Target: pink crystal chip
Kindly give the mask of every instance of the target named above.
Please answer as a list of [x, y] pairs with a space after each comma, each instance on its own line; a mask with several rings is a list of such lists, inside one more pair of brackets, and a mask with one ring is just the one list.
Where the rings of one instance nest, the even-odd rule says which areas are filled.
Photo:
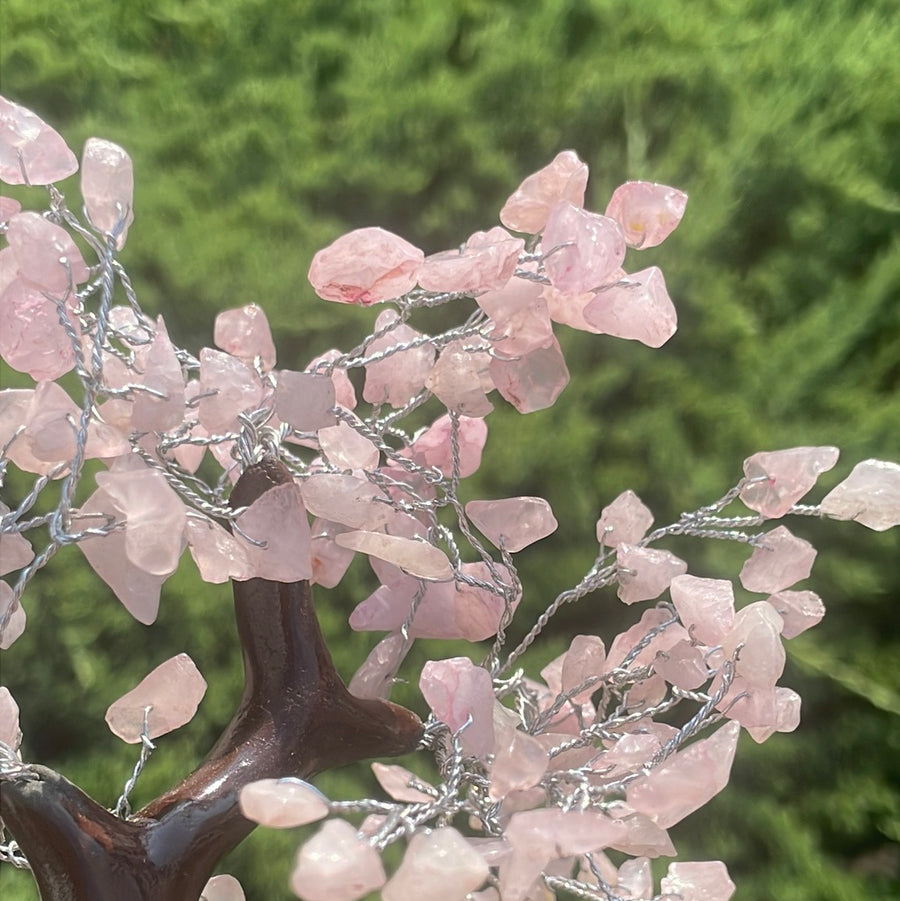
[[[386, 333], [376, 338], [366, 346], [366, 355], [386, 354], [383, 359], [374, 361], [365, 365], [366, 376], [363, 396], [366, 401], [373, 404], [387, 403], [396, 408], [403, 407], [422, 390], [434, 363], [436, 352], [432, 343], [422, 341], [422, 335], [404, 323], [399, 322], [399, 315], [394, 309], [386, 309], [376, 318], [375, 333], [388, 329]], [[394, 348], [412, 344], [402, 351], [391, 352]]]
[[251, 366], [258, 357], [262, 369], [267, 372], [275, 366], [276, 352], [267, 318], [262, 308], [254, 303], [240, 308], [224, 311], [217, 315], [214, 328], [214, 343], [221, 349]]
[[430, 802], [434, 796], [414, 787], [416, 783], [423, 783], [420, 779], [403, 767], [396, 765], [387, 765], [376, 762], [371, 764], [372, 771], [381, 786], [393, 800], [409, 803]]
[[670, 595], [681, 620], [693, 638], [709, 646], [719, 645], [725, 639], [733, 625], [735, 613], [733, 585], [727, 580], [701, 578], [686, 574], [681, 574], [672, 579], [670, 586]]
[[188, 515], [185, 525], [185, 534], [191, 555], [197, 566], [204, 581], [211, 583], [223, 583], [230, 579], [247, 580], [255, 574], [244, 546], [231, 534], [212, 520], [198, 515]]
[[133, 197], [134, 185], [132, 160], [123, 148], [107, 140], [92, 137], [85, 142], [82, 158], [81, 189], [88, 216], [95, 229], [105, 234], [116, 234], [116, 249], [121, 250], [126, 242], [128, 230], [133, 221]]
[[77, 159], [58, 133], [31, 111], [0, 96], [0, 180], [9, 184], [47, 185], [62, 180], [77, 171], [78, 165]]
[[735, 891], [735, 886], [728, 874], [725, 864], [720, 861], [705, 861], [701, 862], [673, 862], [669, 864], [667, 875], [661, 879], [661, 892], [664, 896], [670, 894], [677, 896], [683, 901], [729, 901]]
[[27, 618], [20, 600], [14, 610], [10, 613], [10, 609], [13, 603], [14, 593], [12, 588], [7, 582], [0, 580], [0, 623], [4, 623], [0, 633], [0, 649], [6, 650], [20, 637], [25, 628]]
[[241, 812], [245, 817], [261, 825], [277, 828], [289, 828], [304, 825], [321, 819], [327, 815], [330, 809], [327, 799], [309, 783], [297, 778], [288, 777], [279, 779], [272, 778], [259, 780], [249, 783], [240, 790], [239, 801]]
[[[452, 473], [454, 424], [449, 415], [445, 414], [437, 419], [432, 425], [417, 434], [412, 444], [404, 453], [423, 467], [434, 467], [447, 476]], [[477, 471], [480, 465], [483, 451], [487, 438], [487, 426], [483, 418], [460, 416], [457, 420], [455, 439], [459, 450], [458, 462], [460, 478], [465, 478]]]
[[491, 677], [487, 670], [477, 666], [465, 656], [436, 661], [428, 661], [423, 667], [419, 684], [421, 692], [437, 718], [445, 723], [454, 732], [462, 728], [471, 716], [472, 721], [461, 734], [460, 740], [464, 749], [470, 754], [481, 756], [491, 753], [494, 742], [493, 710], [494, 696]]
[[900, 524], [900, 464], [870, 459], [858, 463], [848, 477], [831, 491], [822, 501], [821, 508], [824, 515], [843, 520], [854, 520], [873, 530], [883, 531]]
[[647, 248], [659, 245], [674, 231], [684, 214], [688, 197], [684, 192], [665, 185], [642, 181], [630, 181], [618, 187], [614, 192], [608, 204], [605, 215], [619, 222], [629, 245], [636, 248]]
[[601, 515], [596, 525], [597, 541], [607, 547], [616, 547], [622, 543], [635, 545], [643, 538], [653, 521], [653, 515], [633, 491], [627, 489], [601, 511]]
[[759, 545], [744, 564], [740, 574], [741, 584], [749, 591], [776, 593], [808, 577], [817, 554], [816, 550], [809, 542], [795, 536], [785, 526], [779, 526], [766, 534]]
[[296, 430], [302, 432], [312, 432], [320, 428], [334, 425], [336, 420], [333, 410], [336, 403], [335, 385], [333, 379], [327, 375], [283, 370], [278, 373], [275, 395], [275, 411], [279, 418]]
[[622, 543], [617, 546], [617, 561], [619, 586], [617, 594], [622, 602], [627, 604], [654, 599], [668, 588], [673, 578], [686, 572], [687, 564], [668, 551], [637, 546]]
[[143, 371], [141, 383], [156, 393], [137, 391], [133, 394], [132, 426], [139, 431], [163, 431], [174, 428], [184, 422], [185, 410], [185, 383], [184, 376], [162, 316], [157, 319], [156, 331], [149, 349], [142, 359]]
[[490, 363], [490, 375], [499, 393], [521, 413], [529, 413], [548, 408], [554, 404], [569, 381], [569, 373], [559, 343], [552, 335], [545, 345], [535, 348], [514, 359], [508, 360], [493, 358]]
[[782, 618], [784, 625], [782, 632], [783, 638], [790, 639], [816, 625], [824, 617], [825, 608], [821, 599], [817, 594], [811, 591], [798, 591], [782, 590], [770, 596], [768, 601]]
[[205, 886], [201, 895], [200, 901], [245, 901], [245, 895], [238, 880], [229, 874], [220, 874], [209, 879]]
[[421, 287], [429, 291], [475, 294], [504, 287], [513, 275], [520, 253], [524, 248], [524, 241], [511, 235], [499, 226], [487, 232], [477, 232], [470, 236], [465, 245], [458, 250], [442, 252], [426, 257], [418, 273], [418, 280]]
[[516, 497], [490, 501], [470, 501], [465, 508], [466, 514], [483, 534], [497, 547], [514, 553], [551, 534], [558, 528], [558, 524], [547, 501], [538, 497]]
[[66, 230], [45, 219], [37, 213], [26, 211], [13, 216], [8, 225], [6, 236], [16, 261], [20, 275], [41, 288], [61, 297], [72, 284], [78, 285], [88, 280], [89, 272], [81, 253]]
[[151, 708], [147, 717], [149, 739], [154, 739], [186, 724], [194, 715], [206, 691], [207, 684], [188, 655], [182, 653], [162, 663], [149, 673], [136, 687], [113, 703], [107, 711], [105, 718], [110, 730], [125, 742], [136, 743], [141, 741], [146, 707]]
[[567, 150], [558, 154], [550, 164], [526, 178], [506, 202], [500, 213], [500, 220], [508, 229], [529, 234], [537, 234], [543, 230], [552, 207], [564, 199], [579, 208], [583, 205], [588, 176], [588, 168], [573, 151]]
[[744, 461], [744, 476], [750, 481], [741, 489], [740, 498], [746, 505], [766, 518], [780, 518], [813, 487], [820, 474], [831, 469], [837, 461], [840, 451], [835, 447], [826, 446], [822, 447], [798, 447], [780, 451], [756, 453]]
[[353, 531], [339, 534], [335, 537], [335, 541], [339, 546], [370, 555], [394, 565], [410, 575], [426, 580], [445, 581], [453, 578], [453, 569], [445, 553], [427, 542], [403, 537], [363, 531]]
[[0, 741], [16, 752], [21, 744], [22, 734], [19, 725], [19, 708], [8, 688], [0, 685]]

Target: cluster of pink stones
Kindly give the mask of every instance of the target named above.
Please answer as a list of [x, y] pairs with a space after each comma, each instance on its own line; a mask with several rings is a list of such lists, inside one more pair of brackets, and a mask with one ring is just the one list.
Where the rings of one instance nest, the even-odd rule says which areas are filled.
[[[276, 369], [276, 350], [263, 310], [252, 304], [217, 316], [212, 347], [194, 357], [172, 344], [162, 318], [150, 321], [126, 286], [126, 304], [112, 302], [113, 261], [133, 221], [131, 160], [116, 144], [90, 138], [82, 155], [80, 184], [90, 228], [80, 226], [52, 186], [51, 211], [40, 216], [3, 197], [0, 218], [8, 244], [0, 252], [0, 357], [35, 381], [35, 387], [0, 391], [1, 459], [45, 482], [77, 479], [86, 458], [104, 462], [90, 497], [59, 509], [51, 551], [73, 541], [134, 617], [147, 624], [156, 618], [162, 585], [188, 549], [204, 581], [263, 578], [336, 586], [357, 553], [367, 556], [381, 585], [350, 616], [353, 629], [388, 632], [350, 684], [362, 696], [385, 696], [413, 638], [498, 639], [484, 666], [462, 657], [427, 662], [418, 685], [433, 714], [429, 732], [443, 780], [435, 786], [398, 766], [372, 765], [389, 802], [333, 803], [299, 780], [268, 780], [243, 789], [244, 815], [266, 826], [289, 827], [331, 817], [300, 850], [292, 884], [300, 898], [353, 901], [378, 888], [386, 900], [531, 901], [546, 887], [576, 885], [584, 897], [652, 897], [649, 859], [675, 854], [666, 830], [709, 801], [727, 782], [741, 726], [756, 740], [797, 727], [800, 698], [777, 683], [784, 666], [783, 642], [819, 622], [825, 609], [815, 593], [791, 587], [808, 576], [816, 551], [782, 526], [755, 536], [740, 531], [792, 512], [814, 512], [884, 530], [900, 522], [900, 465], [872, 460], [859, 464], [815, 509], [796, 506], [839, 455], [835, 448], [799, 448], [755, 455], [744, 462], [745, 478], [734, 492], [756, 515], [717, 522], [720, 506], [648, 535], [654, 516], [630, 490], [604, 508], [597, 523], [598, 557], [579, 594], [615, 584], [622, 603], [658, 602], [607, 646], [599, 636], [581, 635], [534, 680], [512, 669], [528, 641], [502, 661], [502, 635], [522, 597], [512, 555], [553, 533], [558, 524], [546, 499], [523, 497], [458, 502], [457, 482], [479, 469], [494, 391], [522, 413], [553, 405], [570, 378], [554, 328], [561, 325], [662, 346], [676, 329], [676, 313], [657, 267], [626, 273], [626, 252], [659, 245], [685, 213], [686, 194], [663, 185], [630, 181], [615, 191], [603, 215], [584, 209], [588, 167], [569, 150], [525, 180], [503, 207], [499, 226], [472, 235], [458, 250], [429, 255], [379, 227], [358, 229], [315, 254], [308, 277], [320, 298], [365, 306], [388, 302], [369, 337], [350, 354], [331, 349], [301, 369]], [[156, 737], [190, 720], [206, 685], [186, 654], [162, 664], [108, 710], [109, 727], [127, 742]], [[78, 162], [59, 135], [32, 113], [0, 97], [0, 178], [10, 184], [51, 186], [78, 171]], [[689, 575], [687, 563], [649, 544], [667, 535], [726, 526], [753, 547], [739, 582], [761, 598], [736, 610], [732, 582]], [[20, 590], [50, 553], [35, 554], [27, 538], [29, 503], [1, 507], [2, 574], [21, 573], [15, 587], [0, 581], [0, 646], [9, 647], [26, 625]], [[671, 864], [660, 890], [686, 900], [727, 901], [734, 888], [721, 862]], [[297, 475], [240, 511], [227, 509], [227, 491], [244, 466], [266, 452], [278, 452]], [[464, 325], [432, 337], [409, 324], [417, 310], [474, 297]], [[19, 713], [9, 692], [0, 688], [0, 741], [17, 753]], [[662, 724], [654, 716], [686, 700], [698, 704], [701, 717], [691, 731]], [[430, 426], [402, 437], [400, 420], [435, 397], [441, 412]], [[232, 877], [215, 877], [203, 892], [207, 901], [234, 901], [244, 896]], [[436, 513], [449, 504], [478, 562], [463, 562], [454, 533]], [[402, 864], [388, 878], [379, 851], [400, 837], [408, 840]], [[80, 407], [55, 380], [74, 369], [85, 393]], [[220, 466], [224, 477], [203, 489], [195, 475], [208, 456]], [[438, 821], [463, 811], [470, 815], [470, 836]], [[364, 369], [363, 409], [347, 372]], [[603, 852], [610, 849], [633, 856], [617, 868]], [[369, 814], [359, 829], [340, 816], [345, 812]], [[728, 722], [702, 739], [695, 732], [722, 719]], [[89, 266], [72, 234], [98, 258]]]

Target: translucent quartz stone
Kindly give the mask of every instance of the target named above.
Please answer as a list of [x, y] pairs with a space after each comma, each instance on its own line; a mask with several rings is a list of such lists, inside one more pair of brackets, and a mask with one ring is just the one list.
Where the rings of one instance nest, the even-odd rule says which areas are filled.
[[740, 574], [740, 582], [749, 591], [776, 593], [809, 576], [817, 552], [809, 542], [795, 536], [785, 526], [779, 526], [766, 534], [759, 545], [744, 564]]
[[[452, 475], [453, 467], [453, 424], [450, 416], [446, 414], [437, 419], [432, 425], [418, 433], [411, 445], [403, 453], [424, 468], [436, 468], [446, 476]], [[456, 441], [458, 448], [458, 459], [459, 477], [464, 478], [473, 474], [479, 468], [487, 436], [487, 426], [483, 419], [461, 416], [457, 418]]]
[[351, 410], [356, 407], [357, 401], [355, 390], [345, 370], [337, 366], [330, 367], [326, 364], [332, 364], [342, 358], [343, 354], [338, 349], [331, 349], [313, 359], [306, 368], [309, 373], [327, 374], [331, 377], [335, 390], [335, 400], [337, 404]]
[[185, 379], [173, 345], [170, 341], [163, 317], [159, 316], [156, 331], [149, 349], [142, 359], [143, 374], [140, 380], [145, 387], [159, 393], [162, 397], [138, 390], [133, 397], [132, 422], [134, 429], [141, 431], [163, 431], [177, 427], [184, 421], [185, 405]]
[[464, 656], [442, 660], [426, 662], [422, 670], [419, 682], [421, 692], [436, 717], [443, 722], [454, 732], [462, 728], [471, 716], [472, 721], [460, 735], [461, 744], [466, 753], [476, 756], [485, 756], [492, 751], [494, 743], [493, 708], [494, 698], [492, 681], [489, 673]]
[[218, 348], [252, 366], [258, 357], [263, 371], [269, 371], [274, 367], [276, 360], [276, 351], [268, 321], [263, 309], [254, 303], [240, 308], [223, 311], [216, 316], [214, 330], [214, 343]]
[[494, 408], [486, 396], [483, 372], [487, 369], [489, 359], [486, 353], [472, 352], [466, 349], [467, 345], [461, 341], [456, 341], [444, 347], [425, 381], [425, 385], [450, 410], [458, 414], [469, 417], [484, 417]]
[[688, 641], [683, 640], [678, 642], [666, 651], [658, 652], [653, 662], [654, 670], [670, 684], [687, 691], [696, 689], [706, 682], [709, 677], [708, 670], [704, 661], [704, 654], [701, 649], [693, 645]]
[[240, 884], [236, 878], [228, 874], [221, 874], [211, 878], [206, 884], [201, 895], [200, 901], [245, 901], [245, 895]]
[[20, 275], [40, 288], [62, 298], [69, 286], [81, 284], [89, 279], [89, 272], [81, 253], [66, 230], [52, 223], [40, 215], [31, 211], [19, 213], [9, 221], [6, 237], [15, 258]]
[[369, 227], [355, 230], [336, 239], [332, 244], [316, 253], [310, 266], [308, 278], [317, 295], [326, 300], [367, 306], [404, 295], [416, 285], [418, 270], [424, 258], [423, 252], [395, 234], [376, 227]]
[[624, 898], [640, 899], [653, 897], [653, 882], [649, 859], [645, 857], [640, 857], [624, 861], [619, 868], [617, 878], [616, 893]]
[[200, 374], [201, 396], [198, 409], [199, 422], [212, 434], [219, 434], [237, 429], [238, 424], [237, 415], [244, 411], [253, 410], [259, 407], [263, 396], [262, 385], [253, 369], [237, 358], [225, 353], [204, 347], [200, 353]]
[[0, 180], [8, 184], [46, 185], [60, 181], [77, 171], [78, 165], [77, 159], [58, 133], [31, 111], [0, 96]]
[[725, 864], [720, 861], [705, 861], [701, 862], [673, 862], [669, 864], [667, 874], [661, 881], [661, 892], [664, 896], [668, 893], [677, 896], [683, 901], [729, 901], [735, 891], [735, 886], [729, 877]]
[[611, 780], [618, 779], [631, 772], [642, 769], [659, 750], [662, 745], [660, 737], [652, 733], [637, 732], [622, 734], [600, 757], [594, 767]]
[[664, 628], [660, 627], [673, 618], [667, 610], [652, 608], [645, 611], [638, 622], [625, 631], [616, 636], [610, 646], [607, 655], [607, 666], [609, 670], [620, 665], [628, 654], [652, 631], [661, 629], [639, 653], [629, 665], [633, 667], [651, 663], [659, 651], [666, 651], [677, 642], [689, 638], [687, 630], [677, 623], [672, 623]]
[[744, 723], [750, 736], [758, 743], [762, 743], [776, 732], [792, 732], [799, 726], [801, 711], [801, 698], [794, 690], [784, 687], [776, 687], [772, 693], [771, 704], [772, 714], [766, 723], [756, 726]]
[[388, 309], [380, 313], [375, 322], [376, 333], [395, 325], [385, 334], [369, 343], [365, 351], [367, 357], [382, 353], [388, 354], [382, 359], [365, 365], [366, 375], [363, 396], [366, 401], [375, 405], [387, 403], [396, 408], [403, 407], [422, 390], [434, 363], [436, 352], [432, 343], [423, 343], [398, 352], [388, 353], [392, 348], [411, 344], [422, 338], [422, 334], [403, 323], [399, 323], [399, 315], [394, 309]]
[[782, 620], [769, 603], [764, 600], [744, 606], [735, 616], [734, 625], [723, 643], [723, 651], [730, 658], [740, 648], [735, 671], [749, 686], [771, 690], [783, 672], [785, 661], [785, 650], [781, 640]]
[[559, 290], [575, 295], [594, 290], [607, 283], [612, 275], [621, 265], [625, 257], [626, 247], [621, 228], [613, 219], [586, 211], [568, 202], [560, 202], [551, 210], [542, 239], [545, 271], [552, 285]]
[[408, 574], [425, 580], [444, 581], [453, 578], [453, 569], [445, 553], [427, 542], [396, 536], [364, 531], [352, 531], [337, 535], [335, 541], [339, 546], [377, 557], [398, 567]]
[[312, 514], [354, 529], [373, 531], [380, 528], [393, 519], [395, 511], [386, 503], [384, 495], [375, 485], [360, 477], [348, 474], [332, 473], [318, 473], [311, 476], [303, 483], [302, 492], [305, 505]]
[[386, 877], [378, 852], [362, 838], [351, 824], [343, 820], [332, 819], [327, 821], [300, 849], [291, 878], [291, 888], [303, 901], [355, 901], [385, 884]]
[[653, 858], [675, 856], [677, 852], [666, 830], [662, 828], [645, 815], [634, 810], [622, 802], [610, 809], [610, 814], [628, 828], [624, 837], [610, 844], [610, 848], [631, 855], [641, 855]]
[[825, 515], [842, 520], [854, 520], [875, 531], [883, 531], [900, 524], [900, 464], [870, 459], [858, 463], [848, 477], [831, 491], [822, 501], [821, 510]]
[[813, 487], [820, 474], [833, 468], [839, 457], [839, 451], [837, 447], [826, 446], [822, 447], [799, 447], [781, 451], [758, 453], [746, 459], [743, 465], [745, 477], [749, 480], [762, 479], [745, 484], [739, 496], [745, 505], [761, 514], [764, 518], [780, 518]]
[[[20, 532], [11, 531], [0, 533], [0, 575], [5, 575], [10, 572], [20, 569], [30, 563], [34, 557], [34, 553], [30, 543]], [[9, 512], [9, 507], [0, 500], [0, 519]]]
[[410, 840], [401, 865], [382, 891], [383, 901], [463, 901], [468, 893], [480, 887], [488, 876], [489, 868], [484, 859], [457, 830], [448, 826], [428, 832], [417, 832]]
[[134, 185], [132, 160], [123, 148], [107, 140], [89, 137], [85, 144], [82, 156], [81, 191], [90, 221], [95, 229], [104, 234], [116, 234], [116, 249], [121, 250], [125, 244], [129, 228], [133, 221], [133, 197]]
[[429, 802], [433, 800], [433, 796], [414, 787], [415, 783], [422, 783], [422, 780], [403, 767], [396, 765], [387, 765], [375, 762], [371, 764], [372, 771], [381, 786], [391, 798], [398, 801], [409, 803]]
[[0, 649], [6, 650], [20, 637], [26, 626], [26, 615], [20, 600], [15, 609], [10, 615], [8, 612], [13, 602], [14, 593], [12, 588], [6, 581], [0, 581], [0, 621], [7, 620], [0, 634]]
[[508, 229], [529, 234], [537, 234], [543, 230], [552, 207], [564, 199], [579, 208], [583, 205], [588, 176], [588, 168], [573, 151], [563, 151], [556, 156], [552, 162], [537, 172], [527, 177], [505, 203], [500, 213], [500, 220]]
[[230, 579], [246, 580], [254, 576], [253, 568], [243, 545], [220, 525], [203, 516], [191, 514], [187, 516], [185, 524], [185, 534], [191, 555], [199, 570], [203, 581], [217, 584], [226, 582]]
[[715, 646], [720, 644], [733, 626], [734, 620], [734, 595], [732, 583], [726, 580], [702, 578], [685, 574], [674, 577], [669, 587], [672, 600], [680, 619], [693, 638], [709, 646]]
[[617, 546], [617, 563], [619, 587], [617, 593], [621, 601], [626, 604], [653, 599], [657, 597], [668, 588], [673, 578], [686, 572], [688, 565], [670, 552], [622, 543]]
[[604, 215], [619, 221], [628, 244], [636, 248], [647, 248], [659, 245], [674, 231], [684, 214], [688, 197], [682, 191], [660, 184], [642, 181], [629, 181], [618, 187], [613, 193]]
[[255, 576], [285, 583], [309, 579], [312, 573], [310, 558], [310, 528], [299, 484], [292, 482], [278, 485], [268, 490], [250, 505], [237, 519], [237, 524], [242, 532], [251, 539], [265, 542], [265, 547], [259, 547], [243, 539], [239, 533], [236, 537], [243, 547]]
[[287, 423], [294, 429], [301, 432], [312, 432], [320, 428], [334, 426], [336, 419], [333, 409], [336, 404], [336, 398], [334, 382], [329, 376], [310, 373], [282, 370], [278, 373], [275, 394], [275, 412], [281, 421]]
[[820, 597], [812, 591], [796, 591], [784, 590], [771, 595], [767, 600], [781, 617], [784, 624], [781, 636], [786, 639], [790, 639], [816, 625], [824, 617], [825, 607]]
[[485, 293], [478, 298], [478, 304], [489, 316], [493, 325], [490, 331], [490, 338], [496, 351], [508, 357], [518, 356], [548, 345], [552, 340], [553, 332], [547, 304], [542, 295], [542, 286], [537, 283], [515, 278], [505, 289]]
[[587, 305], [594, 299], [595, 295], [593, 291], [583, 293], [575, 295], [560, 291], [551, 285], [544, 285], [541, 294], [547, 306], [548, 314], [552, 321], [589, 333], [597, 334], [601, 331], [588, 323], [584, 316], [583, 312]]
[[311, 544], [310, 555], [312, 571], [311, 582], [327, 588], [334, 588], [342, 579], [354, 557], [353, 550], [343, 548], [336, 544], [335, 539], [336, 535], [348, 530], [347, 527], [316, 517], [311, 527]]
[[524, 249], [524, 240], [512, 236], [501, 227], [494, 227], [489, 232], [475, 232], [460, 249], [438, 253], [426, 257], [418, 273], [418, 284], [427, 291], [474, 294], [503, 288], [511, 278], [515, 270], [519, 255]]
[[653, 521], [653, 514], [633, 491], [627, 489], [610, 504], [604, 507], [596, 525], [597, 540], [605, 547], [617, 547], [620, 543], [635, 545], [643, 538]]
[[375, 698], [384, 699], [388, 697], [397, 671], [405, 655], [408, 644], [400, 632], [384, 637], [373, 649], [351, 679], [348, 688], [353, 695], [360, 698]]
[[380, 451], [370, 440], [360, 433], [347, 422], [342, 420], [335, 425], [319, 429], [317, 437], [321, 448], [331, 465], [342, 470], [356, 470], [371, 471], [377, 468], [380, 458]]
[[[573, 639], [564, 657], [561, 671], [560, 692], [567, 694], [592, 677], [598, 677], [605, 672], [606, 654], [604, 643], [600, 637], [592, 635], [577, 635]], [[573, 703], [581, 703], [588, 700], [601, 684], [595, 681], [592, 685], [573, 697]]]
[[21, 204], [16, 200], [12, 198], [4, 196], [0, 196], [0, 223], [6, 223], [22, 209]]
[[188, 655], [183, 652], [159, 665], [146, 676], [136, 687], [113, 703], [106, 712], [105, 719], [111, 731], [128, 744], [141, 742], [146, 708], [151, 708], [147, 717], [148, 735], [151, 740], [174, 730], [187, 723], [194, 715], [206, 691], [207, 684]]
[[592, 301], [584, 307], [583, 314], [585, 320], [598, 332], [623, 339], [636, 340], [650, 347], [657, 348], [666, 343], [677, 331], [677, 313], [668, 293], [663, 274], [659, 268], [654, 266], [629, 275], [598, 291]]
[[547, 501], [538, 497], [514, 497], [489, 501], [471, 501], [464, 506], [466, 514], [478, 529], [497, 547], [512, 552], [517, 552], [551, 534], [558, 528], [558, 524]]
[[21, 745], [22, 735], [19, 725], [19, 708], [8, 688], [0, 685], [0, 741], [16, 752]]
[[491, 378], [499, 393], [521, 413], [528, 413], [545, 409], [553, 405], [569, 381], [569, 373], [559, 343], [553, 336], [546, 345], [532, 350], [515, 359], [507, 360], [496, 358], [491, 359], [489, 369]]
[[740, 729], [738, 723], [729, 723], [716, 731], [711, 737], [695, 742], [674, 754], [648, 774], [630, 783], [627, 789], [627, 803], [636, 810], [648, 816], [660, 827], [667, 829], [706, 803], [726, 786], [729, 778]]
[[493, 801], [501, 801], [512, 792], [531, 788], [538, 784], [546, 772], [550, 761], [548, 753], [537, 738], [519, 730], [505, 725], [499, 727], [495, 721], [495, 742], [494, 757], [490, 770], [490, 780], [489, 795]]
[[308, 824], [326, 817], [330, 809], [328, 800], [310, 784], [298, 778], [287, 777], [278, 779], [273, 778], [258, 780], [247, 784], [239, 791], [239, 802], [241, 813], [248, 819], [265, 826], [276, 828], [289, 828]]

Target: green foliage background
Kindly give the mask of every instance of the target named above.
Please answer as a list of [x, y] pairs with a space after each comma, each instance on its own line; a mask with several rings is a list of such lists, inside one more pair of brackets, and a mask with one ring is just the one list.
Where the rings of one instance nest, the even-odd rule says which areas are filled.
[[[826, 489], [867, 456], [900, 459], [900, 53], [900, 27], [892, 0], [654, 0], [442, 0], [353, 0], [280, 3], [275, 0], [3, 0], [2, 91], [52, 122], [76, 151], [90, 134], [122, 143], [136, 161], [136, 221], [123, 257], [147, 311], [163, 312], [174, 340], [191, 349], [210, 343], [215, 312], [256, 300], [268, 311], [283, 367], [363, 336], [372, 314], [317, 302], [304, 277], [314, 251], [351, 227], [381, 224], [433, 253], [495, 223], [500, 205], [521, 179], [570, 146], [591, 166], [588, 206], [602, 211], [611, 189], [629, 177], [678, 185], [692, 195], [682, 227], [665, 246], [629, 261], [632, 267], [660, 264], [679, 310], [680, 332], [662, 349], [561, 330], [573, 381], [555, 408], [525, 418], [501, 409], [492, 414], [486, 459], [471, 495], [542, 494], [554, 504], [561, 530], [522, 559], [530, 606], [519, 614], [526, 625], [557, 591], [575, 582], [593, 557], [593, 524], [601, 508], [627, 486], [638, 492], [662, 523], [713, 499], [740, 477], [740, 461], [755, 450], [836, 443], [844, 454]], [[810, 585], [830, 610], [822, 626], [790, 643], [786, 678], [805, 698], [799, 732], [741, 748], [727, 792], [673, 832], [683, 859], [726, 859], [742, 901], [847, 901], [895, 897], [900, 885], [900, 572], [897, 534], [874, 535], [852, 524], [797, 524], [821, 551]], [[3, 679], [21, 705], [26, 757], [56, 767], [106, 804], [113, 804], [135, 758], [100, 725], [106, 706], [166, 656], [190, 652], [211, 686], [193, 724], [161, 741], [134, 798], [141, 804], [191, 769], [230, 715], [241, 685], [227, 588], [202, 586], [188, 563], [166, 586], [159, 623], [147, 629], [132, 621], [72, 549], [59, 555], [28, 601], [29, 630], [3, 658]], [[250, 900], [287, 898], [286, 880], [299, 834], [259, 830], [222, 867], [240, 877]], [[347, 630], [346, 615], [367, 588], [361, 566], [338, 591], [323, 593], [319, 605], [340, 668], [349, 676], [373, 639]], [[614, 596], [591, 597], [559, 616], [536, 664], [556, 655], [576, 630], [612, 636], [624, 616]], [[739, 547], [677, 546], [698, 575], [733, 576], [746, 554]], [[324, 775], [320, 785], [335, 798], [374, 791], [367, 768]], [[0, 890], [8, 901], [35, 897], [27, 875], [1, 867]], [[452, 651], [436, 642], [425, 650], [440, 657]]]

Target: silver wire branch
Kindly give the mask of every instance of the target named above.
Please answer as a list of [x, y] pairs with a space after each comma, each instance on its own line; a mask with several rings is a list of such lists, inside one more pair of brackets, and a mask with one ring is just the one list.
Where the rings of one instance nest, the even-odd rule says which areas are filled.
[[132, 774], [126, 782], [123, 791], [112, 812], [121, 819], [127, 819], [132, 812], [129, 796], [133, 790], [145, 766], [156, 747], [150, 739], [149, 734], [149, 716], [153, 705], [149, 705], [144, 708], [142, 731], [140, 736], [141, 748], [138, 760], [135, 764]]

